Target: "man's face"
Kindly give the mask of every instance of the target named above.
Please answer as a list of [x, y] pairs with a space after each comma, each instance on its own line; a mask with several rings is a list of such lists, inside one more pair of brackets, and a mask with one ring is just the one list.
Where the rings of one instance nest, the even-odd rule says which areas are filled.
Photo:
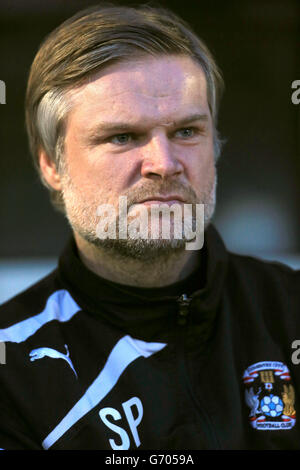
[[[183, 248], [184, 244], [174, 240], [99, 240], [96, 230], [98, 220], [97, 207], [102, 204], [111, 204], [118, 210], [119, 196], [127, 196], [128, 205], [140, 203], [146, 199], [174, 196], [175, 203], [205, 203], [205, 221], [207, 226], [213, 214], [215, 203], [215, 172], [213, 138], [213, 124], [207, 101], [206, 79], [201, 67], [186, 56], [166, 56], [156, 58], [149, 57], [108, 66], [88, 83], [69, 93], [73, 105], [67, 120], [64, 159], [65, 163], [61, 181], [67, 216], [74, 230], [85, 239], [97, 246], [103, 246], [133, 257], [139, 253], [138, 257], [157, 254]], [[143, 204], [150, 208], [150, 202]]]

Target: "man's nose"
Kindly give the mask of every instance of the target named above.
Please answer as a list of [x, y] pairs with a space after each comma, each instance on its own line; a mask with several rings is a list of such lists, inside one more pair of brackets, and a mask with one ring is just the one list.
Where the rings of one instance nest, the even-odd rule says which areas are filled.
[[152, 137], [141, 149], [142, 155], [141, 176], [146, 177], [157, 176], [163, 179], [180, 174], [183, 170], [183, 166], [177, 158], [171, 143], [168, 137], [163, 135]]

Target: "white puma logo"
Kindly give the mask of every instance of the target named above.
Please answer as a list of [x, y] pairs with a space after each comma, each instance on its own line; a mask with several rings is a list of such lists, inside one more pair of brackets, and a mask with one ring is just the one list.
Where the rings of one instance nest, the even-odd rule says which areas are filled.
[[64, 359], [69, 365], [73, 371], [77, 379], [78, 377], [71, 360], [69, 357], [69, 352], [68, 347], [65, 343], [65, 347], [68, 354], [64, 354], [58, 351], [51, 348], [44, 347], [35, 349], [33, 350], [29, 353], [30, 359], [30, 361], [34, 361], [38, 359], [40, 359], [46, 356], [53, 358], [59, 359]]

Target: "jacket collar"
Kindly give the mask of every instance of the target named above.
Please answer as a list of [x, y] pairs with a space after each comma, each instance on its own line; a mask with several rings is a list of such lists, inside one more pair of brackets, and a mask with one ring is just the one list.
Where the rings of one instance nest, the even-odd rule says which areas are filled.
[[146, 325], [158, 323], [163, 324], [163, 319], [172, 323], [175, 315], [178, 310], [178, 299], [183, 293], [192, 299], [191, 307], [196, 306], [197, 312], [201, 312], [201, 319], [212, 316], [216, 310], [219, 303], [227, 269], [227, 252], [222, 240], [214, 227], [210, 225], [205, 233], [203, 248], [198, 252], [201, 257], [200, 268], [186, 279], [170, 286], [158, 288], [140, 288], [118, 284], [102, 278], [91, 271], [83, 264], [79, 257], [75, 241], [73, 237], [68, 242], [59, 260], [58, 274], [61, 282], [83, 310], [96, 315], [128, 332], [142, 327], [145, 332]]

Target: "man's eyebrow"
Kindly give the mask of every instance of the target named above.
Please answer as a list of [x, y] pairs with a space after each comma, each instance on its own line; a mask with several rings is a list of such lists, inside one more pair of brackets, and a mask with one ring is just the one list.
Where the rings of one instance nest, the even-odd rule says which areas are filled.
[[210, 119], [209, 118], [208, 114], [204, 113], [205, 114], [201, 114], [197, 113], [199, 114], [193, 114], [189, 116], [183, 118], [172, 122], [171, 125], [175, 127], [179, 127], [186, 124], [196, 121], [201, 121], [206, 122]]
[[[141, 130], [147, 126], [143, 125], [135, 124], [127, 122], [99, 122], [94, 128], [90, 130], [88, 134], [88, 138], [92, 138], [100, 135], [105, 132], [113, 132]], [[201, 114], [197, 113], [199, 114], [194, 114], [190, 115], [178, 120], [172, 121], [168, 124], [165, 125], [168, 127], [179, 127], [195, 121], [199, 121], [208, 122], [209, 118], [208, 114]]]

